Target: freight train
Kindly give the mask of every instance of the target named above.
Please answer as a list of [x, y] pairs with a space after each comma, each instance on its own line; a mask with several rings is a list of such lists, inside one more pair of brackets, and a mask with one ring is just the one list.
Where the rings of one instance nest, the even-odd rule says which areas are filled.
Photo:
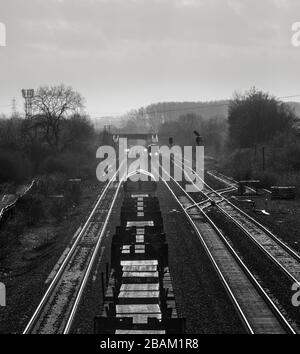
[[164, 232], [163, 221], [158, 199], [156, 195], [157, 183], [153, 181], [139, 181], [135, 182], [128, 180], [124, 183], [124, 192], [123, 203], [121, 208], [120, 225], [116, 228], [116, 232], [112, 239], [110, 275], [105, 293], [102, 313], [94, 318], [94, 333], [99, 334], [178, 334], [185, 332], [185, 320], [178, 315], [168, 261], [168, 246]]

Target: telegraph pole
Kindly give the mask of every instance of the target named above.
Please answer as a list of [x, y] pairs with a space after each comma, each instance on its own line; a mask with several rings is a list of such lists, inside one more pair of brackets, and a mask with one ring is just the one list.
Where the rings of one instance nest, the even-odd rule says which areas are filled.
[[26, 118], [30, 118], [31, 117], [33, 113], [32, 108], [32, 102], [34, 95], [34, 90], [32, 89], [22, 89], [22, 95], [25, 100], [25, 114]]

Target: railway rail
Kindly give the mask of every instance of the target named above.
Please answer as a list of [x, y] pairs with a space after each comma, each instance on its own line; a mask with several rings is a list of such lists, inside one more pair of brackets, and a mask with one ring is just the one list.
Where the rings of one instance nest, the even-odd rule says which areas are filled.
[[220, 278], [236, 308], [245, 327], [249, 333], [296, 333], [287, 320], [258, 282], [229, 243], [223, 234], [219, 230], [200, 205], [205, 205], [207, 200], [198, 203], [184, 190], [180, 184], [176, 181], [165, 171], [170, 178], [169, 182], [163, 181], [179, 204], [189, 220], [211, 260]]
[[64, 334], [69, 333], [76, 312], [88, 278], [96, 257], [113, 207], [120, 189], [122, 178], [118, 182], [114, 178], [118, 172], [107, 183], [102, 192], [99, 196], [95, 205], [81, 231], [70, 249], [43, 297], [26, 327], [23, 333], [26, 334]]
[[[238, 184], [239, 182], [232, 178], [221, 173], [217, 171], [211, 170], [212, 171], [207, 171], [207, 175], [208, 174], [214, 178], [234, 189], [238, 189]], [[271, 191], [267, 189], [263, 189], [266, 193], [271, 194]], [[251, 192], [255, 192], [252, 188], [248, 187], [246, 188]]]
[[280, 269], [292, 282], [300, 282], [300, 255], [276, 236], [264, 226], [239, 208], [222, 195], [225, 191], [217, 191], [210, 187], [195, 171], [190, 168], [191, 171], [202, 181], [204, 188], [200, 191], [207, 199], [199, 203], [194, 203], [201, 206], [202, 210], [211, 205], [211, 201], [218, 207], [221, 212], [244, 232]]
[[[207, 207], [213, 203], [230, 219], [244, 231], [278, 266], [293, 281], [300, 282], [300, 256], [263, 226], [229, 201], [223, 194], [236, 188], [235, 182], [228, 182], [227, 187], [217, 191], [212, 188], [203, 181], [204, 189], [199, 191], [206, 198], [200, 202], [196, 200], [188, 193], [165, 171], [171, 180], [164, 183], [183, 210], [190, 222], [216, 270], [222, 283], [227, 291], [248, 333], [297, 333], [269, 296], [264, 290], [236, 252], [205, 211]], [[89, 276], [96, 259], [109, 218], [124, 179], [114, 180], [118, 170], [104, 188], [87, 220], [59, 268], [23, 333], [69, 333]], [[133, 248], [139, 252], [141, 245], [135, 244], [146, 236], [144, 230], [142, 234], [137, 233]], [[145, 263], [139, 270], [139, 278], [145, 269], [153, 267]], [[138, 206], [136, 212], [138, 217], [144, 217], [144, 211], [140, 211]], [[133, 273], [135, 277], [137, 266], [131, 264]], [[192, 168], [188, 167], [197, 177], [202, 179]], [[136, 307], [140, 309], [141, 305], [137, 302]], [[162, 302], [166, 301], [162, 292]], [[161, 324], [157, 324], [158, 328], [162, 329]], [[137, 223], [135, 227], [140, 231], [139, 227]], [[134, 220], [127, 223], [133, 223], [138, 221]], [[128, 268], [126, 264], [123, 273]], [[132, 304], [128, 303], [131, 310]], [[123, 206], [123, 212], [127, 211]], [[109, 296], [107, 302], [111, 301]]]

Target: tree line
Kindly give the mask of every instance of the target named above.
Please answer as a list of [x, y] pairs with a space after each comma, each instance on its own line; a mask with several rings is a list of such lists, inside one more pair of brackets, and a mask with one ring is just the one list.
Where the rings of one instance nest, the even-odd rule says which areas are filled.
[[0, 118], [0, 183], [11, 181], [19, 183], [34, 175], [46, 173], [62, 173], [72, 176], [86, 175], [93, 172], [88, 170], [95, 152], [96, 135], [94, 128], [88, 116], [83, 113], [84, 105], [84, 98], [72, 88], [62, 85], [50, 87], [46, 86], [40, 87], [35, 93], [33, 100], [33, 115], [27, 118], [22, 118], [18, 115]]
[[195, 102], [192, 106], [187, 103], [164, 103], [154, 104], [129, 113], [124, 125], [124, 131], [138, 131], [142, 129], [154, 130], [158, 132], [161, 142], [167, 143], [170, 136], [175, 144], [184, 145], [195, 145], [196, 141], [193, 131], [199, 132], [204, 143], [206, 155], [214, 156], [218, 163], [216, 167], [233, 176], [237, 179], [253, 178], [262, 180], [267, 187], [273, 184], [295, 184], [300, 186], [300, 142], [298, 126], [300, 121], [295, 109], [299, 105], [288, 103], [284, 103], [270, 94], [259, 90], [254, 87], [244, 93], [234, 94], [231, 100], [204, 104], [200, 107]]
[[299, 132], [297, 126], [299, 119], [294, 110], [290, 105], [281, 101], [268, 93], [253, 88], [243, 94], [235, 94], [229, 103], [228, 116], [228, 129], [225, 149], [220, 164], [221, 168], [226, 171], [237, 179], [248, 179], [250, 178], [259, 179], [265, 187], [269, 187], [275, 184], [283, 185], [287, 185], [291, 184], [300, 186], [299, 174], [300, 170], [300, 141]]

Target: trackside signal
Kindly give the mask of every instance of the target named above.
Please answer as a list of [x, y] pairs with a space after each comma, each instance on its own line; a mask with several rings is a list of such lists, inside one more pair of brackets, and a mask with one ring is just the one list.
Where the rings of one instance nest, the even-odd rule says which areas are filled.
[[203, 140], [201, 136], [196, 136], [196, 143], [198, 146], [203, 145]]

